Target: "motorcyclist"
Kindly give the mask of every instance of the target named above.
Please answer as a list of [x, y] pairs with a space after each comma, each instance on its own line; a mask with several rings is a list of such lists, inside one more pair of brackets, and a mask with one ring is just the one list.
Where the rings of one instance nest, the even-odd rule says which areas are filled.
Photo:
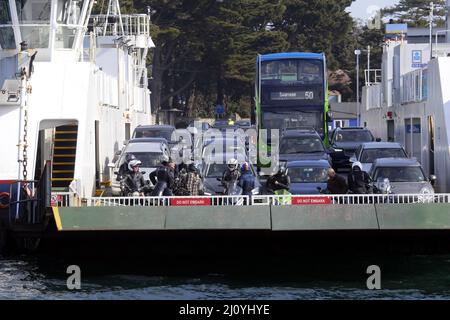
[[199, 170], [198, 169], [194, 163], [193, 163], [188, 166], [184, 185], [185, 185], [189, 196], [194, 196], [203, 195], [203, 185]]
[[137, 160], [131, 160], [128, 166], [129, 172], [126, 173], [123, 180], [122, 180], [125, 186], [128, 190], [128, 195], [137, 196], [143, 196], [146, 189], [146, 185], [143, 174], [140, 171], [140, 166], [142, 165], [141, 161]]
[[153, 191], [152, 196], [173, 196], [173, 191], [175, 184], [174, 165], [172, 161], [167, 157], [161, 161], [162, 166], [161, 166], [153, 173], [152, 173], [150, 178], [155, 187]]
[[226, 188], [225, 192], [228, 193], [228, 186], [233, 183], [239, 180], [240, 176], [238, 160], [234, 158], [233, 158], [229, 160], [227, 164], [227, 168], [224, 172], [222, 176], [222, 183], [225, 187]]
[[133, 154], [127, 153], [125, 157], [125, 159], [124, 163], [120, 166], [117, 174], [118, 180], [122, 180], [120, 179], [124, 178], [125, 174], [129, 172], [129, 164], [132, 160], [136, 160], [136, 158]]
[[254, 193], [251, 192], [256, 188], [256, 181], [255, 177], [251, 171], [249, 163], [245, 162], [242, 166], [242, 170], [241, 168], [242, 173], [239, 179], [239, 181], [238, 185], [242, 188], [243, 192], [243, 195], [247, 195], [250, 196]]
[[348, 186], [347, 182], [344, 177], [341, 176], [336, 173], [334, 169], [330, 168], [328, 171], [327, 191], [327, 193], [332, 194], [347, 194], [348, 190]]
[[288, 170], [285, 165], [280, 165], [278, 172], [270, 177], [268, 179], [266, 183], [266, 187], [268, 191], [275, 193], [277, 191], [284, 190], [288, 191], [290, 188], [290, 178], [288, 175]]
[[362, 163], [358, 162], [353, 163], [351, 172], [348, 175], [348, 186], [350, 191], [355, 194], [368, 194], [370, 190], [369, 185], [371, 181], [370, 177], [368, 173], [362, 170]]

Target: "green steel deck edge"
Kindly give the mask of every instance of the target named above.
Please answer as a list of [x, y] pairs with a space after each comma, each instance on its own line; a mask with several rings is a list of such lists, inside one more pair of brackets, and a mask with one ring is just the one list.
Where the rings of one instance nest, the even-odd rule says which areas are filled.
[[375, 205], [380, 225], [381, 230], [450, 230], [450, 204], [400, 204], [396, 205], [382, 204]]
[[257, 230], [278, 231], [379, 230], [450, 230], [450, 204], [378, 204], [376, 205], [320, 205], [280, 206], [198, 207], [194, 206], [184, 207], [91, 207], [52, 208], [58, 231], [141, 231], [174, 230]]

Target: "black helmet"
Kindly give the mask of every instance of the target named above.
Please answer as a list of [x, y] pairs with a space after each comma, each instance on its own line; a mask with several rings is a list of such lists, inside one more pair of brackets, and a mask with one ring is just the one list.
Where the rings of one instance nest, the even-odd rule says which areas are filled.
[[287, 174], [287, 167], [285, 165], [281, 165], [279, 168], [279, 169], [278, 173], [283, 175]]
[[188, 172], [191, 172], [198, 173], [198, 171], [199, 171], [197, 167], [194, 163], [190, 163], [192, 164], [189, 164], [188, 168]]

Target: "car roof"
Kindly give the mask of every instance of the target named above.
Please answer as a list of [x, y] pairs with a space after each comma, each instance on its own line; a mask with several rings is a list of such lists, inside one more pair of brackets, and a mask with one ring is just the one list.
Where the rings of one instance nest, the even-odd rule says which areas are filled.
[[393, 149], [397, 149], [402, 148], [402, 145], [400, 143], [390, 142], [371, 142], [367, 143], [363, 143], [362, 146], [363, 149], [388, 149], [392, 148]]
[[329, 168], [331, 167], [328, 161], [326, 160], [297, 160], [293, 161], [288, 161], [287, 164], [288, 169], [289, 168], [302, 167], [314, 167], [325, 168]]
[[141, 125], [137, 127], [136, 128], [136, 129], [149, 130], [173, 130], [177, 129], [173, 126], [169, 125]]
[[124, 153], [140, 153], [144, 152], [153, 153], [163, 153], [163, 151], [161, 143], [156, 143], [143, 142], [139, 143], [135, 143], [129, 144], [127, 145], [125, 151], [124, 149]]
[[230, 153], [214, 153], [210, 155], [207, 156], [203, 159], [205, 163], [207, 163], [211, 160], [215, 160], [220, 159], [228, 160], [232, 158], [236, 158], [239, 160], [249, 161], [248, 160], [248, 158], [246, 154], [242, 152], [232, 152], [234, 153], [228, 152]]
[[321, 139], [320, 135], [316, 132], [315, 132], [308, 130], [288, 130], [283, 132], [282, 137], [316, 137], [320, 139]]
[[389, 166], [400, 167], [409, 166], [413, 167], [417, 166], [421, 166], [421, 165], [416, 159], [406, 158], [379, 158], [381, 159], [376, 159], [373, 164], [373, 167], [378, 167]]
[[129, 144], [140, 143], [163, 143], [168, 144], [168, 143], [167, 139], [163, 138], [134, 138], [128, 141]]
[[341, 128], [343, 127], [339, 127], [334, 130], [335, 131], [351, 131], [358, 130], [371, 131], [367, 128], [359, 127], [347, 127]]

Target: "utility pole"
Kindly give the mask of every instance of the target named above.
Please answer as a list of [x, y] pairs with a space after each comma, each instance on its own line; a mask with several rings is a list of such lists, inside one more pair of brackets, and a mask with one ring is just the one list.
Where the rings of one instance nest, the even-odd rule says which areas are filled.
[[433, 57], [433, 49], [432, 32], [433, 28], [434, 12], [434, 3], [432, 2], [430, 2], [430, 15], [429, 19], [430, 21], [429, 26], [429, 30], [430, 36], [429, 34], [430, 52], [430, 61]]
[[357, 126], [360, 127], [360, 106], [359, 87], [359, 58], [361, 54], [361, 50], [355, 50], [356, 60], [356, 84], [357, 102]]
[[371, 74], [370, 73], [371, 69], [370, 68], [370, 52], [371, 54], [370, 50], [371, 50], [370, 44], [367, 48], [367, 71], [368, 69], [367, 73], [366, 86], [369, 86], [371, 82], [370, 79]]

